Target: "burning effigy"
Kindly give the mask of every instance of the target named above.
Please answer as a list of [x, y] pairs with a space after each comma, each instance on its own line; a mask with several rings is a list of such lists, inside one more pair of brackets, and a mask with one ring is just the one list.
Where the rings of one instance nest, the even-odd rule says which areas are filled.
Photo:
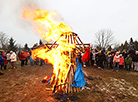
[[[54, 43], [50, 44], [48, 43], [43, 46], [37, 48], [32, 50], [31, 52], [32, 54], [32, 58], [36, 59], [35, 58], [37, 57], [47, 61], [53, 65], [53, 74], [48, 78], [49, 80], [48, 81], [51, 87], [49, 88], [54, 92], [60, 90], [61, 90], [66, 93], [79, 92], [85, 85], [85, 81], [82, 69], [82, 66], [80, 62], [79, 63], [78, 55], [79, 51], [83, 51], [84, 49], [84, 45], [76, 33], [72, 32], [72, 28], [71, 27], [66, 25], [64, 22], [58, 21], [56, 19], [58, 16], [56, 12], [50, 12], [46, 10], [36, 9], [27, 8], [23, 8], [23, 14], [22, 12], [23, 17], [31, 22], [34, 26], [34, 30], [37, 31], [41, 38], [49, 42], [50, 41], [51, 42], [52, 41]], [[44, 77], [47, 78], [47, 77], [48, 76]]]

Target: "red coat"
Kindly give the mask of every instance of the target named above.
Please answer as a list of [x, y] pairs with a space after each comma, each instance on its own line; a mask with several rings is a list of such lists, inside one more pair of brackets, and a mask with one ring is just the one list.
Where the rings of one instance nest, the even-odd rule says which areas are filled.
[[22, 60], [26, 60], [26, 54], [25, 53], [21, 53], [19, 56], [19, 59]]
[[90, 49], [86, 48], [86, 52], [85, 53], [82, 57], [83, 58], [81, 58], [83, 62], [91, 60], [90, 59]]
[[120, 60], [119, 65], [124, 65], [124, 59], [125, 58], [121, 57], [118, 59]]
[[4, 59], [4, 64], [8, 64], [7, 57], [6, 55], [2, 55]]

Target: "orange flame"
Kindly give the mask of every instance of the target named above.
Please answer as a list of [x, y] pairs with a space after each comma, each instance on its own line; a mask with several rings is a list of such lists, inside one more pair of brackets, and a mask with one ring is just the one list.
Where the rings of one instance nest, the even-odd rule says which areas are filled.
[[56, 12], [50, 12], [46, 10], [36, 9], [27, 8], [23, 8], [23, 14], [22, 14], [24, 18], [29, 20], [32, 24], [33, 22], [34, 28], [39, 34], [42, 38], [43, 39], [47, 41], [54, 40], [54, 41], [58, 39], [56, 38], [59, 38], [61, 34], [65, 33], [66, 32], [72, 31], [72, 28], [66, 25], [62, 22], [57, 21], [54, 19], [58, 17], [57, 16]]
[[[36, 49], [32, 51], [32, 54], [33, 58], [37, 57], [41, 58], [45, 60], [47, 59], [49, 63], [50, 63], [54, 66], [53, 73], [54, 74], [56, 78], [58, 74], [58, 79], [62, 81], [58, 82], [58, 84], [66, 83], [65, 82], [65, 80], [68, 72], [69, 66], [71, 62], [71, 58], [68, 53], [72, 51], [75, 46], [75, 44], [68, 43], [68, 40], [64, 37], [60, 35], [66, 32], [72, 32], [72, 28], [66, 25], [62, 22], [60, 22], [54, 19], [58, 16], [57, 15], [56, 12], [50, 12], [46, 10], [35, 9], [27, 8], [23, 8], [23, 17], [31, 22], [34, 26], [34, 28], [44, 40], [49, 41], [57, 41], [58, 46], [59, 45], [57, 48], [53, 48], [49, 50], [48, 48], [42, 47]], [[59, 71], [60, 69], [60, 73], [58, 73]]]

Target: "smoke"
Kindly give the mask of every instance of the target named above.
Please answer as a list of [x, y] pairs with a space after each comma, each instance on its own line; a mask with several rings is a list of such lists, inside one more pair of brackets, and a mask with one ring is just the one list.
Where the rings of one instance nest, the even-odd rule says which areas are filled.
[[14, 23], [12, 24], [16, 24], [14, 25], [20, 28], [20, 29], [24, 29], [25, 31], [27, 30], [31, 30], [32, 28], [32, 24], [26, 20], [25, 19], [24, 20], [22, 16], [23, 8], [26, 7], [30, 7], [34, 6], [36, 8], [43, 8], [48, 9], [45, 7], [48, 7], [47, 2], [44, 0], [1, 0], [0, 3], [0, 15], [2, 15], [2, 16], [6, 14], [8, 16], [8, 20], [9, 19]]
[[41, 3], [43, 3], [41, 1], [43, 0], [39, 1], [41, 0], [16, 0], [17, 2], [17, 4], [15, 8], [14, 9], [14, 15], [16, 23], [22, 28], [26, 30], [31, 30], [32, 28], [32, 24], [24, 19], [22, 17], [22, 12], [24, 7], [30, 7], [35, 6], [37, 8], [41, 8], [42, 7]]

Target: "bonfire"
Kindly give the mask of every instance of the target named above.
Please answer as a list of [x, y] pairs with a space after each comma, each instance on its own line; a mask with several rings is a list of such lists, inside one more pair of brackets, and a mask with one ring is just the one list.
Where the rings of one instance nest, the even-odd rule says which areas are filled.
[[[27, 8], [23, 8], [23, 17], [31, 22], [34, 26], [34, 30], [37, 31], [41, 38], [49, 42], [55, 42], [53, 43], [48, 43], [43, 46], [33, 49], [31, 53], [34, 60], [37, 57], [49, 62], [50, 63], [53, 65], [53, 73], [49, 79], [48, 81], [51, 87], [49, 88], [55, 92], [61, 90], [66, 93], [78, 92], [84, 87], [85, 83], [85, 81], [82, 70], [82, 66], [79, 61], [78, 57], [78, 53], [81, 52], [83, 52], [85, 47], [84, 45], [76, 33], [72, 32], [72, 28], [71, 27], [66, 25], [65, 23], [61, 21], [57, 21], [57, 19], [56, 19], [58, 16], [56, 12], [50, 12], [46, 10], [36, 9]], [[46, 76], [44, 79], [45, 79], [48, 77]]]

